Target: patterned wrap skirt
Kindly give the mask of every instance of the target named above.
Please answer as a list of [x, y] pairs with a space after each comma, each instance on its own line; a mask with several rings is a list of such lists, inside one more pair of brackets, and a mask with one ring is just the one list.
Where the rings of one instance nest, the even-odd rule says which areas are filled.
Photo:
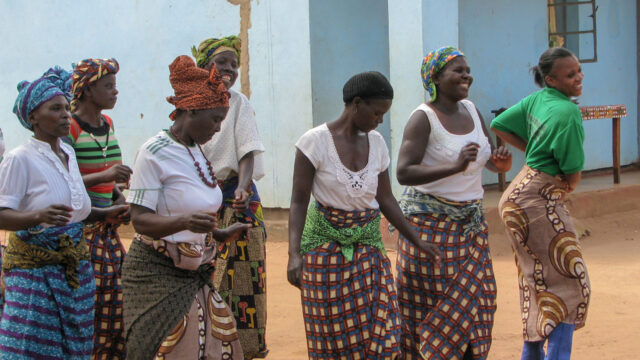
[[124, 315], [126, 334], [127, 358], [132, 359], [147, 359], [168, 360], [211, 359], [244, 360], [243, 353], [236, 330], [234, 319], [229, 308], [211, 285], [213, 253], [197, 270], [187, 270], [175, 266], [179, 258], [190, 257], [201, 250], [201, 246], [182, 243], [177, 246], [155, 246], [163, 244], [165, 240], [158, 240], [153, 246], [134, 238], [123, 264]]
[[[470, 353], [474, 359], [486, 359], [490, 348], [497, 293], [489, 248], [487, 227], [479, 201], [458, 202], [441, 199], [441, 207], [448, 207], [454, 210], [450, 214], [439, 212], [405, 214], [408, 220], [423, 241], [438, 246], [442, 255], [441, 266], [437, 267], [407, 239], [402, 236], [398, 239], [397, 278], [399, 305], [402, 320], [402, 349], [406, 359], [442, 359], [450, 360], [463, 359], [470, 345]], [[469, 206], [479, 207], [479, 211], [473, 212], [478, 219], [450, 215]], [[465, 231], [471, 222], [477, 222], [479, 230]]]
[[214, 284], [217, 288], [220, 295], [230, 307], [234, 315], [240, 340], [246, 359], [261, 358], [265, 357], [268, 351], [265, 340], [267, 308], [266, 291], [266, 247], [266, 235], [261, 205], [256, 186], [252, 181], [249, 186], [249, 209], [243, 213], [237, 213], [231, 206], [234, 200], [234, 194], [238, 184], [238, 177], [234, 176], [219, 183], [223, 194], [223, 205], [219, 211], [221, 220], [219, 224], [220, 228], [225, 228], [236, 222], [247, 223], [254, 225], [247, 232], [246, 237], [221, 245], [216, 254], [216, 269], [214, 275]]
[[[89, 359], [92, 351], [95, 285], [93, 270], [89, 260], [80, 260], [75, 272], [78, 288], [71, 287], [67, 278], [65, 266], [61, 265], [48, 265], [32, 268], [22, 268], [16, 267], [3, 271], [5, 286], [5, 304], [0, 325], [0, 359]], [[16, 232], [15, 236], [22, 242], [56, 252], [60, 249], [60, 238], [69, 236], [74, 246], [84, 240], [81, 222], [60, 227], [40, 228], [37, 234], [25, 230]], [[7, 252], [12, 247], [10, 238]]]
[[103, 222], [85, 224], [84, 233], [90, 252], [95, 276], [96, 288], [95, 306], [93, 359], [115, 360], [125, 358], [125, 348], [124, 329], [122, 309], [123, 303], [121, 277], [121, 269], [125, 251], [115, 227]]
[[576, 329], [583, 327], [586, 320], [591, 290], [586, 266], [582, 254], [582, 249], [569, 213], [564, 203], [566, 196], [566, 183], [561, 179], [531, 168], [525, 165], [504, 193], [499, 204], [502, 219], [514, 250], [520, 291], [521, 319], [523, 327], [523, 336], [525, 341], [540, 341], [546, 339], [557, 325], [562, 322], [575, 325]]
[[[400, 320], [397, 308], [397, 298], [389, 259], [379, 250], [370, 245], [356, 244], [352, 261], [347, 261], [342, 253], [340, 245], [336, 242], [329, 242], [306, 253], [303, 257], [303, 266], [301, 284], [302, 307], [307, 339], [308, 353], [310, 359], [334, 359], [338, 360], [365, 359], [400, 359]], [[362, 211], [349, 212], [333, 209], [330, 213], [324, 212], [326, 219], [332, 223], [334, 227], [347, 227], [362, 226], [363, 220], [359, 215]], [[372, 214], [367, 214], [365, 219], [370, 220]]]

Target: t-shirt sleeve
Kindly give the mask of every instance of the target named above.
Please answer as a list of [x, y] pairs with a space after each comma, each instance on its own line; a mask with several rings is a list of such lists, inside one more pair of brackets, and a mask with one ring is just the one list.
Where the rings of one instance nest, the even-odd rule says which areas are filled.
[[159, 194], [162, 189], [162, 168], [158, 162], [158, 158], [142, 147], [137, 154], [131, 179], [131, 184], [127, 198], [127, 202], [146, 207], [156, 212]]
[[250, 152], [264, 152], [265, 149], [260, 137], [255, 117], [255, 112], [248, 100], [242, 94], [238, 95], [243, 97], [238, 112], [234, 130], [237, 158], [240, 159]]
[[379, 156], [379, 173], [381, 173], [388, 169], [390, 162], [390, 158], [388, 149], [385, 141], [381, 134], [377, 133], [376, 136], [377, 140], [377, 144]]
[[523, 102], [521, 101], [506, 110], [490, 122], [490, 127], [501, 131], [515, 134], [527, 142], [528, 138], [526, 126], [526, 114], [523, 107]]
[[[317, 170], [320, 164], [320, 160], [319, 152], [322, 150], [319, 141], [318, 133], [312, 129], [301, 136], [297, 142], [296, 141], [295, 147], [303, 153], [307, 157], [314, 167]], [[326, 143], [324, 152], [326, 150]]]
[[10, 153], [0, 164], [0, 208], [9, 208], [15, 210], [19, 209], [20, 203], [26, 194], [28, 181], [28, 172], [24, 161]]
[[557, 162], [560, 169], [564, 174], [572, 174], [580, 171], [584, 168], [585, 157], [583, 145], [585, 135], [584, 134], [584, 129], [581, 122], [576, 123], [574, 118], [573, 121], [569, 126], [558, 132], [551, 145], [551, 150], [554, 157]]

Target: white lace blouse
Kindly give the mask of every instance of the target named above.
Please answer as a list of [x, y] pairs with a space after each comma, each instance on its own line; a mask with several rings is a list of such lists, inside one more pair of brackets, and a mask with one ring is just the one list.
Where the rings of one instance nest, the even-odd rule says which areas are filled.
[[43, 209], [54, 204], [61, 204], [70, 206], [73, 210], [70, 222], [78, 222], [83, 220], [91, 213], [91, 203], [80, 174], [74, 150], [67, 144], [59, 140], [59, 146], [68, 156], [68, 171], [59, 157], [55, 155], [48, 143], [40, 141], [31, 137], [28, 142], [7, 153], [0, 165], [0, 208], [8, 208], [20, 211], [31, 211]]
[[367, 165], [362, 169], [355, 172], [350, 170], [343, 165], [339, 157], [330, 132], [325, 123], [308, 131], [294, 144], [309, 160], [316, 170], [312, 186], [312, 196], [323, 205], [345, 210], [378, 209], [379, 205], [375, 198], [378, 184], [378, 175], [389, 167], [390, 160], [387, 147], [381, 134], [374, 130], [361, 136], [368, 136], [369, 144], [369, 153]]

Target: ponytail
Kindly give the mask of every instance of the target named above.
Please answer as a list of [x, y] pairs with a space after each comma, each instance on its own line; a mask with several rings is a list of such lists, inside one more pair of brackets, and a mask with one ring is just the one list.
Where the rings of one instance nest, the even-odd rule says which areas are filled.
[[561, 47], [554, 47], [546, 50], [540, 57], [538, 64], [530, 69], [534, 77], [534, 81], [538, 86], [543, 87], [547, 86], [545, 79], [551, 72], [554, 64], [557, 59], [559, 59], [571, 56], [575, 56], [571, 51], [565, 48]]

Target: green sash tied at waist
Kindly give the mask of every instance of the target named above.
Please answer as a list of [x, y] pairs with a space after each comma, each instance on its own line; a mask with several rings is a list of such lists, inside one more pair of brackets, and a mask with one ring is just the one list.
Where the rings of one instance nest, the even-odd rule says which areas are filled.
[[301, 239], [301, 248], [300, 253], [303, 255], [316, 248], [326, 243], [335, 242], [341, 244], [341, 254], [349, 261], [353, 261], [354, 249], [356, 244], [362, 244], [371, 246], [386, 255], [385, 249], [381, 239], [380, 224], [380, 216], [379, 214], [372, 220], [362, 226], [358, 226], [349, 228], [335, 228], [323, 215], [314, 203], [308, 210], [304, 228]]
[[62, 265], [65, 269], [65, 277], [67, 282], [71, 288], [75, 289], [79, 288], [80, 284], [78, 278], [78, 269], [80, 261], [85, 260], [90, 260], [90, 253], [84, 239], [81, 239], [75, 246], [73, 238], [66, 234], [58, 234], [59, 246], [59, 250], [55, 251], [27, 243], [20, 239], [15, 233], [11, 233], [9, 237], [7, 248], [3, 254], [2, 265], [3, 272], [15, 268], [28, 269], [32, 269], [50, 265]]

